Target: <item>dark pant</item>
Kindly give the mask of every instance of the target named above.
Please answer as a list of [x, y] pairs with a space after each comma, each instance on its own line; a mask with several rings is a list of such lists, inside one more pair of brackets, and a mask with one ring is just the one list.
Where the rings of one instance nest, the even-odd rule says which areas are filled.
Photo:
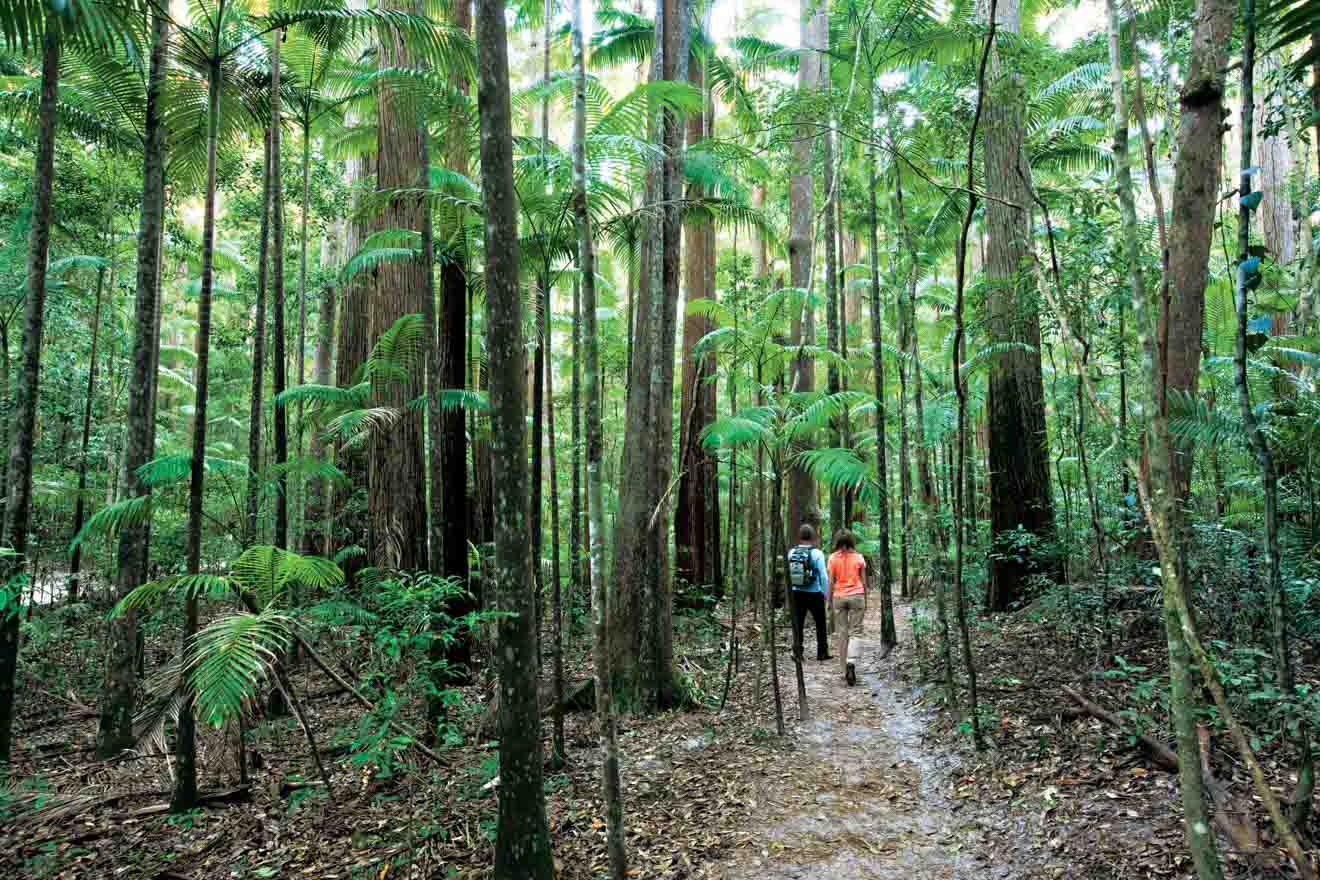
[[824, 593], [791, 590], [794, 646], [795, 656], [802, 655], [806, 617], [809, 611], [814, 621], [817, 645], [817, 659], [823, 659], [828, 655], [827, 642], [825, 599]]

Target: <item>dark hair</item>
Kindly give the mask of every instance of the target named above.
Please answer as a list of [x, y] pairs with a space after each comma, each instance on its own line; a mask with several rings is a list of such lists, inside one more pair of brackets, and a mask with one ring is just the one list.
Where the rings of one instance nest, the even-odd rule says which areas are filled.
[[852, 533], [846, 529], [841, 529], [835, 533], [833, 544], [835, 552], [842, 549], [856, 550], [855, 539]]
[[816, 533], [813, 527], [809, 524], [802, 524], [799, 530], [798, 536], [800, 541], [806, 542], [810, 542], [814, 541], [816, 537]]

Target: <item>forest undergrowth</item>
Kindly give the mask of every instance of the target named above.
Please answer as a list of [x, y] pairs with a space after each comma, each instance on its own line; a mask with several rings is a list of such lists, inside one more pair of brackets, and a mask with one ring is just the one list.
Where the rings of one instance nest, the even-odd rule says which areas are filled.
[[[989, 748], [978, 752], [935, 678], [927, 596], [898, 607], [900, 647], [886, 659], [878, 641], [878, 603], [870, 602], [860, 688], [846, 689], [833, 663], [805, 663], [810, 721], [798, 721], [789, 628], [778, 619], [778, 657], [788, 736], [778, 738], [760, 623], [738, 620], [738, 657], [721, 710], [732, 632], [727, 608], [678, 619], [675, 653], [687, 706], [649, 718], [621, 717], [619, 740], [632, 876], [655, 878], [826, 877], [959, 877], [975, 870], [989, 877], [1153, 878], [1189, 876], [1175, 776], [1137, 737], [1168, 743], [1165, 664], [1157, 604], [1141, 587], [1115, 594], [1107, 633], [1086, 584], [1047, 593], [1015, 613], [981, 618], [973, 631], [982, 684], [982, 722]], [[303, 702], [333, 785], [327, 795], [303, 733], [292, 718], [257, 718], [247, 733], [247, 783], [237, 763], [233, 725], [202, 735], [204, 806], [184, 814], [168, 814], [169, 758], [148, 748], [111, 761], [93, 761], [98, 664], [92, 659], [104, 620], [78, 608], [38, 607], [26, 623], [30, 699], [18, 721], [15, 765], [27, 782], [20, 816], [7, 826], [3, 871], [17, 877], [427, 877], [490, 878], [499, 762], [482, 724], [492, 692], [487, 675], [454, 693], [451, 722], [466, 738], [439, 750], [442, 766], [390, 743], [337, 684], [306, 662], [293, 661], [290, 679]], [[545, 768], [550, 835], [560, 878], [598, 877], [607, 864], [596, 730], [590, 712], [567, 712], [568, 763]], [[1218, 829], [1232, 877], [1290, 877], [1267, 839], [1233, 840], [1267, 826], [1246, 777], [1205, 717], [1207, 777], [1222, 795]], [[345, 672], [379, 649], [348, 626], [324, 631], [315, 648]], [[581, 628], [566, 629], [565, 673], [570, 693], [590, 679], [589, 643]], [[1276, 760], [1267, 741], [1260, 751], [1277, 790], [1291, 790], [1287, 759]], [[144, 647], [152, 663], [167, 667], [174, 640], [150, 634]], [[1320, 682], [1317, 664], [1298, 662], [1299, 684]], [[1069, 690], [1116, 717], [1122, 728], [1094, 716]]]

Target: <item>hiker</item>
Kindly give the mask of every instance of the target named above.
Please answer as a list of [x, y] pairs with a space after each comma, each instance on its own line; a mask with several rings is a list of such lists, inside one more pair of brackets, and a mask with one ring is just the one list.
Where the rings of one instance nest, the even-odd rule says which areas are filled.
[[799, 530], [799, 543], [787, 553], [788, 570], [791, 589], [794, 644], [794, 658], [802, 659], [805, 621], [809, 611], [813, 619], [816, 633], [818, 662], [833, 659], [828, 652], [825, 609], [829, 594], [829, 581], [824, 555], [818, 547], [815, 529], [810, 524], [803, 524]]
[[838, 643], [836, 649], [842, 661], [845, 680], [848, 686], [856, 685], [856, 664], [859, 650], [853, 636], [860, 636], [865, 612], [866, 578], [866, 560], [856, 549], [854, 536], [847, 529], [841, 529], [835, 536], [828, 567]]

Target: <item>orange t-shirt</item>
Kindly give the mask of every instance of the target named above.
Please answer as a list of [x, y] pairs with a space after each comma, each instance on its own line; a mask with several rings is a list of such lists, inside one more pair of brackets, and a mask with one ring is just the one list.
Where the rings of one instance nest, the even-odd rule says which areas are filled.
[[865, 559], [860, 553], [850, 550], [841, 550], [833, 553], [828, 560], [828, 569], [834, 597], [846, 597], [864, 594], [864, 574], [866, 567]]

